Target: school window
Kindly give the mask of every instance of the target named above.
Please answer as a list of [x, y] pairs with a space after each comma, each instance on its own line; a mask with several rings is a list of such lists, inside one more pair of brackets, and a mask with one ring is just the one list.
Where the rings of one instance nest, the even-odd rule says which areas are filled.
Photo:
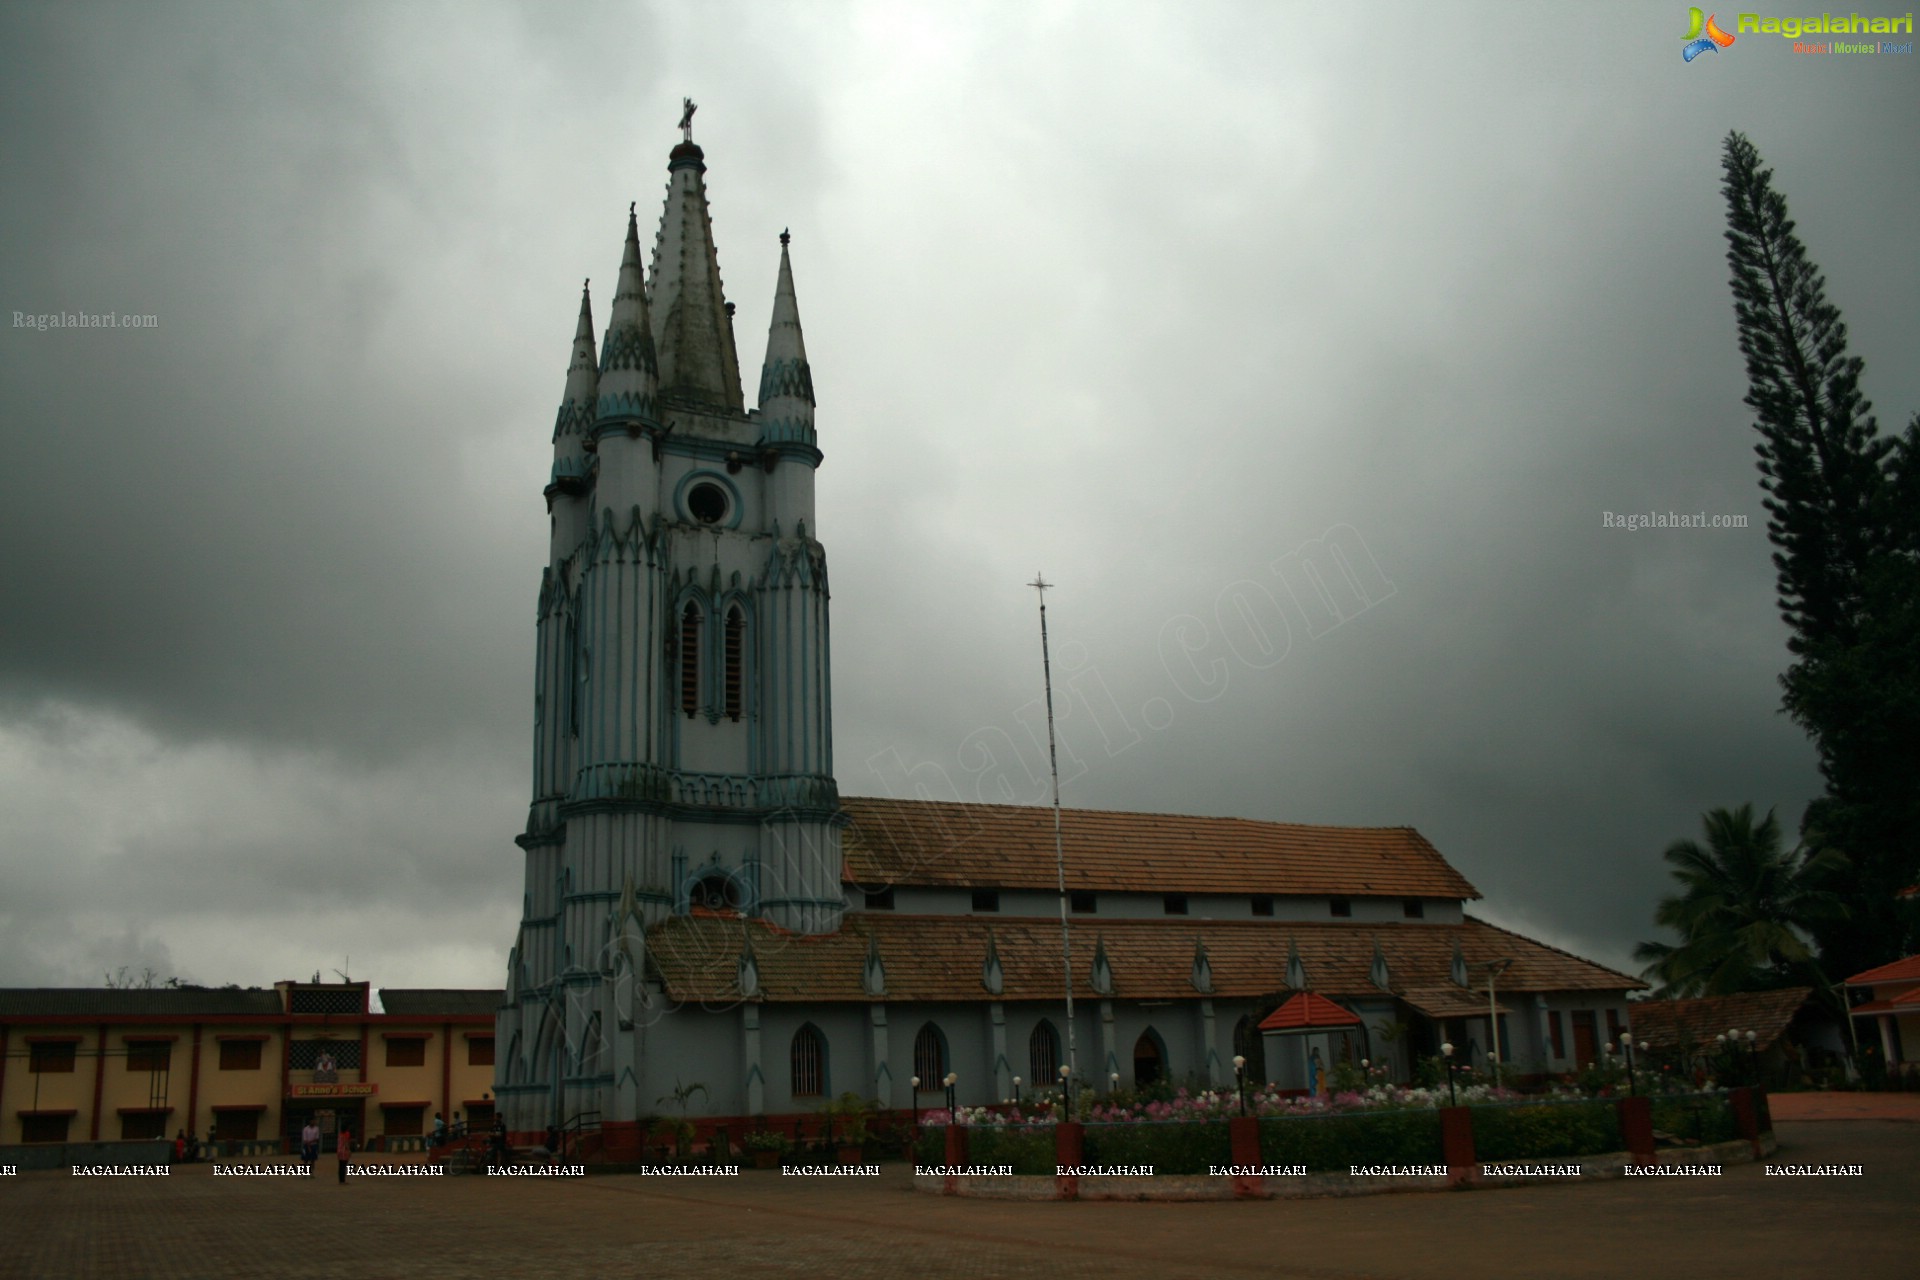
[[1251, 914], [1256, 917], [1272, 917], [1274, 913], [1274, 906], [1273, 897], [1266, 895], [1254, 895], [1251, 900]]
[[972, 904], [972, 910], [976, 912], [998, 912], [1000, 908], [999, 895], [998, 891], [993, 889], [974, 889], [971, 894]]
[[22, 1113], [20, 1118], [23, 1143], [66, 1143], [71, 1119], [71, 1114], [44, 1114], [38, 1115]]
[[1424, 902], [1419, 899], [1405, 899], [1403, 903], [1403, 917], [1410, 919], [1419, 919], [1424, 918]]
[[793, 1097], [819, 1097], [825, 1095], [825, 1052], [821, 1035], [812, 1025], [802, 1027], [794, 1036], [790, 1050], [791, 1091]]
[[864, 899], [866, 910], [893, 910], [895, 905], [894, 900], [894, 889], [891, 886], [876, 890], [868, 890], [864, 892]]
[[737, 721], [741, 718], [743, 703], [742, 685], [743, 677], [744, 618], [740, 609], [736, 606], [728, 611], [724, 634], [724, 713], [731, 719]]
[[914, 1043], [914, 1075], [920, 1079], [919, 1090], [923, 1092], [942, 1090], [944, 1077], [948, 1071], [945, 1039], [933, 1024], [927, 1023], [919, 1030]]
[[1566, 1057], [1563, 1023], [1563, 1014], [1559, 1011], [1551, 1011], [1548, 1017], [1548, 1024], [1552, 1056], [1558, 1060]]
[[172, 1045], [171, 1041], [128, 1041], [126, 1059], [128, 1072], [167, 1072], [170, 1068]]
[[1617, 1044], [1622, 1031], [1622, 1026], [1619, 1009], [1607, 1009], [1606, 1014], [1607, 1036], [1609, 1042]]
[[29, 1053], [29, 1071], [36, 1074], [51, 1074], [70, 1073], [74, 1072], [78, 1045], [76, 1041], [62, 1042], [31, 1042]]
[[1186, 894], [1168, 894], [1163, 896], [1163, 913], [1169, 915], [1188, 915], [1188, 899]]
[[682, 616], [679, 637], [679, 653], [681, 666], [680, 699], [682, 712], [690, 718], [699, 710], [699, 673], [698, 650], [700, 639], [700, 612], [696, 603], [688, 602]]
[[1351, 900], [1346, 898], [1331, 898], [1329, 902], [1330, 916], [1337, 918], [1347, 918], [1352, 916], [1352, 907]]
[[258, 1138], [259, 1123], [261, 1111], [253, 1109], [239, 1110], [217, 1110], [215, 1116], [211, 1139], [217, 1141], [252, 1141]]
[[384, 1133], [390, 1137], [413, 1137], [422, 1136], [424, 1132], [424, 1105], [383, 1105], [384, 1119]]
[[142, 1110], [125, 1112], [121, 1116], [121, 1141], [149, 1141], [166, 1137], [167, 1110]]
[[495, 1064], [495, 1038], [491, 1036], [477, 1036], [468, 1040], [468, 1066], [491, 1066]]
[[1070, 894], [1070, 906], [1072, 912], [1080, 914], [1093, 914], [1097, 912], [1097, 896], [1094, 892], [1086, 891], [1076, 891]]
[[426, 1036], [411, 1036], [403, 1038], [391, 1038], [386, 1041], [386, 1056], [385, 1065], [389, 1067], [418, 1067], [426, 1065]]
[[290, 1070], [309, 1071], [319, 1069], [322, 1056], [328, 1058], [335, 1070], [358, 1070], [361, 1066], [360, 1044], [358, 1040], [295, 1040], [288, 1045]]
[[259, 1070], [262, 1064], [262, 1040], [224, 1040], [219, 1042], [219, 1070], [226, 1071]]

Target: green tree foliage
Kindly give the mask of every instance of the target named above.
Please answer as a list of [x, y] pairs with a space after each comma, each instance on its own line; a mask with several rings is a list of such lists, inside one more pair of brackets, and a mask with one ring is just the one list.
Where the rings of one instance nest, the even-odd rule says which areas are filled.
[[1829, 986], [1816, 964], [1806, 937], [1837, 919], [1842, 911], [1839, 898], [1829, 887], [1845, 868], [1845, 860], [1833, 851], [1783, 850], [1780, 826], [1772, 810], [1756, 825], [1750, 804], [1734, 810], [1715, 809], [1704, 816], [1705, 847], [1691, 839], [1676, 840], [1663, 853], [1682, 892], [1662, 899], [1655, 913], [1656, 923], [1679, 934], [1681, 943], [1642, 942], [1635, 957], [1649, 963], [1644, 975], [1662, 984], [1658, 995], [1673, 997], [1717, 995], [1803, 984]]
[[1750, 387], [1744, 401], [1756, 414], [1759, 465], [1792, 661], [1782, 678], [1784, 709], [1814, 738], [1828, 792], [1807, 810], [1802, 836], [1847, 855], [1854, 871], [1843, 891], [1848, 911], [1814, 930], [1824, 959], [1839, 976], [1896, 958], [1920, 943], [1898, 895], [1920, 880], [1920, 576], [1920, 414], [1902, 435], [1882, 435], [1859, 383], [1864, 361], [1847, 353], [1847, 330], [1797, 236], [1785, 204], [1750, 141], [1736, 132], [1726, 140], [1723, 161], [1732, 290]]

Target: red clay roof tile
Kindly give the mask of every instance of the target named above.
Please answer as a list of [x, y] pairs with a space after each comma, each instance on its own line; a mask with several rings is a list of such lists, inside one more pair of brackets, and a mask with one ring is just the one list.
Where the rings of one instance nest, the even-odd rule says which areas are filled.
[[[1254, 820], [1063, 809], [1062, 836], [1068, 889], [1122, 892], [1478, 898], [1478, 891], [1413, 828], [1352, 828], [1273, 823]], [[841, 804], [852, 821], [844, 836], [846, 882], [869, 888], [891, 885], [1053, 889], [1057, 882], [1052, 811], [1046, 808], [848, 797]]]

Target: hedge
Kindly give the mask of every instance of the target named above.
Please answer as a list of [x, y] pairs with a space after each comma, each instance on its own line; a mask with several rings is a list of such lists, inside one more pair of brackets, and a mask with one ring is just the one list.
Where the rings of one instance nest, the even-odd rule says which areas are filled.
[[1613, 1099], [1597, 1099], [1566, 1102], [1509, 1103], [1470, 1107], [1476, 1159], [1484, 1161], [1546, 1160], [1624, 1151], [1625, 1141]]
[[1436, 1164], [1444, 1162], [1439, 1111], [1427, 1108], [1408, 1108], [1293, 1117], [1264, 1117], [1259, 1121], [1262, 1163], [1269, 1165], [1305, 1165], [1309, 1172], [1342, 1171], [1356, 1164]]

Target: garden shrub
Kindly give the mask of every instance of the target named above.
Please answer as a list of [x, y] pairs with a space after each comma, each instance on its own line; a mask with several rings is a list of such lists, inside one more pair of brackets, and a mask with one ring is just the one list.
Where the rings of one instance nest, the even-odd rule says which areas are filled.
[[1587, 1156], [1621, 1151], [1626, 1147], [1615, 1104], [1608, 1099], [1577, 1101], [1486, 1105], [1471, 1108], [1476, 1159], [1484, 1161], [1543, 1160]]

